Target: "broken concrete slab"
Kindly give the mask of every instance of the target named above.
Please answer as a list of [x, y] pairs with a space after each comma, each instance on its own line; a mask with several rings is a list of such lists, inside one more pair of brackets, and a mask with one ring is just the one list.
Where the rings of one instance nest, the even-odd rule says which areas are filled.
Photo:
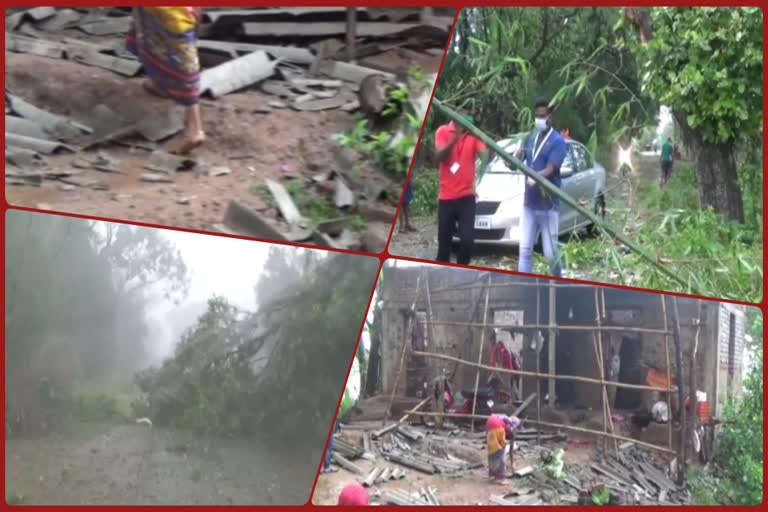
[[21, 135], [13, 133], [6, 133], [5, 144], [8, 146], [31, 150], [43, 154], [52, 154], [61, 150], [75, 152], [74, 148], [63, 143]]
[[300, 225], [306, 222], [296, 206], [287, 190], [281, 184], [271, 180], [266, 180], [265, 182], [276, 202], [279, 210], [282, 216], [289, 224], [296, 225]]
[[65, 56], [65, 49], [63, 45], [57, 42], [11, 34], [6, 33], [6, 50], [17, 53], [24, 53], [48, 58], [61, 59]]
[[345, 469], [355, 474], [363, 474], [363, 470], [359, 467], [341, 455], [337, 453], [333, 453], [332, 456], [333, 460], [340, 466]]
[[137, 132], [147, 140], [153, 142], [158, 142], [166, 139], [176, 134], [182, 130], [184, 126], [184, 113], [179, 109], [170, 109], [157, 116], [151, 116], [140, 122], [137, 126]]
[[296, 64], [308, 65], [315, 61], [315, 57], [309, 50], [302, 48], [278, 46], [233, 42], [218, 41], [201, 39], [198, 43], [198, 47], [203, 50], [207, 49], [216, 51], [229, 53], [233, 58], [240, 54], [246, 54], [261, 51], [266, 53], [275, 59]]
[[63, 135], [77, 135], [81, 133], [91, 133], [94, 131], [89, 127], [68, 118], [53, 114], [45, 110], [41, 109], [19, 97], [12, 94], [6, 94], [6, 102], [10, 103], [11, 111], [23, 118], [30, 120], [51, 134], [57, 133], [62, 140], [70, 140]]
[[187, 157], [171, 154], [163, 151], [155, 151], [150, 155], [150, 159], [143, 167], [151, 172], [162, 173], [168, 175], [173, 175], [178, 171], [189, 171], [197, 165], [196, 161]]
[[291, 105], [295, 110], [314, 112], [337, 109], [347, 104], [355, 99], [353, 94], [349, 92], [344, 92], [330, 98], [318, 98], [313, 94], [308, 94], [302, 97], [296, 98]]
[[94, 179], [77, 176], [71, 176], [67, 177], [62, 177], [58, 179], [63, 183], [83, 188], [88, 188], [94, 190], [109, 190], [109, 186], [101, 181]]
[[145, 173], [141, 176], [140, 180], [144, 182], [153, 183], [173, 183], [173, 177], [167, 174], [161, 173]]
[[19, 167], [27, 167], [40, 164], [42, 162], [40, 154], [34, 150], [15, 147], [9, 147], [6, 142], [5, 156], [5, 160], [10, 163]]
[[[289, 22], [259, 22], [242, 22], [242, 30], [245, 35], [252, 36], [266, 37], [271, 36], [276, 37], [293, 36], [298, 33], [306, 37], [321, 37], [342, 36], [346, 35], [347, 25], [346, 21], [330, 22], [319, 22], [307, 23], [299, 25]], [[384, 22], [363, 22], [356, 25], [357, 36], [367, 38], [393, 36], [419, 28], [421, 24], [394, 23]]]
[[318, 66], [318, 72], [327, 76], [354, 83], [361, 84], [366, 77], [373, 75], [381, 75], [385, 80], [394, 81], [396, 78], [394, 74], [370, 68], [344, 62], [334, 61], [328, 61], [320, 62]]
[[275, 67], [278, 61], [271, 61], [265, 52], [258, 51], [228, 62], [221, 65], [204, 71], [201, 75], [201, 91], [217, 98], [255, 84], [273, 75]]
[[24, 12], [23, 14], [28, 17], [35, 21], [41, 21], [54, 16], [56, 13], [56, 9], [53, 7], [35, 7]]
[[533, 473], [534, 470], [532, 466], [527, 466], [517, 470], [512, 474], [517, 477], [524, 477], [529, 475]]
[[130, 29], [132, 18], [129, 16], [114, 17], [104, 18], [94, 21], [89, 21], [85, 20], [78, 25], [78, 28], [89, 35], [97, 36], [101, 36], [121, 34], [126, 34]]
[[5, 115], [5, 127], [6, 133], [12, 133], [44, 140], [50, 140], [50, 136], [38, 125], [30, 120], [19, 117]]
[[89, 66], [110, 70], [120, 75], [131, 78], [137, 76], [142, 68], [142, 64], [137, 60], [131, 60], [102, 53], [100, 48], [93, 45], [85, 45], [81, 43], [75, 43], [69, 42], [65, 48], [66, 54], [70, 60]]
[[219, 224], [213, 227], [219, 231], [224, 233], [248, 237], [281, 241], [288, 241], [282, 231], [257, 212], [236, 201], [230, 201], [222, 224]]
[[93, 154], [89, 155], [85, 154], [74, 160], [72, 166], [79, 168], [86, 169], [93, 169], [109, 173], [121, 173], [118, 168], [119, 162], [106, 153], [101, 151], [94, 155]]
[[51, 17], [37, 23], [36, 24], [37, 28], [47, 32], [56, 32], [75, 26], [81, 19], [81, 14], [73, 9], [60, 9]]

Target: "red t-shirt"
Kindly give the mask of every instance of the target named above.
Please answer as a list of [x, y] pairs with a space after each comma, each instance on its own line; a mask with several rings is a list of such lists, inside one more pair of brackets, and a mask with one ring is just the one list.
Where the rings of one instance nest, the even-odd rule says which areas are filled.
[[[459, 199], [475, 195], [475, 163], [479, 153], [486, 149], [485, 143], [470, 134], [465, 133], [459, 139], [452, 149], [448, 158], [439, 164], [439, 200], [446, 200]], [[435, 139], [435, 147], [439, 150], [445, 147], [453, 140], [456, 130], [456, 124], [452, 121], [439, 127], [436, 132]]]

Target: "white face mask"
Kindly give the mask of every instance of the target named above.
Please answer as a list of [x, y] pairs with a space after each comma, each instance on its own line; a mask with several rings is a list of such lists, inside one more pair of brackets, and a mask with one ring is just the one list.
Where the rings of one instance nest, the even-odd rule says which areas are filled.
[[548, 122], [546, 118], [537, 118], [539, 117], [535, 118], [535, 126], [538, 131], [544, 131], [548, 126]]

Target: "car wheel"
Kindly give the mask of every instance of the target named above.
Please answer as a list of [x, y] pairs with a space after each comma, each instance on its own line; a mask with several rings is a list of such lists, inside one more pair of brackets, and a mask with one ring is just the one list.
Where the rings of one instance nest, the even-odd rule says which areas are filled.
[[[593, 206], [593, 212], [600, 220], [605, 220], [606, 216], [606, 209], [605, 198], [601, 193], [595, 200]], [[599, 228], [593, 223], [591, 223], [588, 228], [589, 235], [597, 235], [599, 232]]]

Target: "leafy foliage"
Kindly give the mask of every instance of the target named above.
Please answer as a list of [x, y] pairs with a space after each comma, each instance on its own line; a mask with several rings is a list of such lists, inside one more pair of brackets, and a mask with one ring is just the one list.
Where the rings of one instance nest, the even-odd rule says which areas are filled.
[[404, 178], [408, 171], [423, 122], [422, 118], [418, 115], [411, 90], [423, 92], [430, 85], [428, 79], [419, 68], [412, 68], [409, 73], [410, 89], [404, 85], [399, 85], [391, 90], [381, 118], [390, 124], [384, 129], [379, 129], [367, 119], [359, 116], [353, 129], [348, 133], [335, 134], [333, 138], [340, 145], [354, 150], [366, 157], [379, 169], [398, 179]]
[[[36, 431], [44, 424], [49, 426], [77, 410], [88, 418], [100, 409], [111, 415], [111, 406], [91, 397], [78, 398], [77, 392], [85, 382], [112, 385], [130, 381], [131, 374], [146, 363], [144, 310], [150, 289], [179, 297], [186, 292], [186, 268], [174, 247], [156, 230], [14, 211], [8, 214], [6, 225], [6, 293], [10, 299], [6, 311], [7, 413], [12, 432]], [[43, 395], [37, 392], [42, 382], [54, 391]]]
[[[695, 180], [691, 166], [682, 166], [673, 175], [666, 187], [660, 190], [655, 186], [641, 195], [638, 205], [629, 210], [622, 200], [609, 202], [611, 221], [625, 232], [632, 233], [637, 243], [673, 271], [688, 278], [690, 283], [707, 295], [756, 302], [762, 298], [762, 247], [755, 238], [760, 234], [740, 224], [725, 221], [711, 209], [700, 209], [695, 195], [690, 194], [691, 185]], [[594, 238], [574, 239], [562, 246], [562, 258], [567, 271], [576, 272], [580, 269], [589, 269], [589, 279], [612, 282], [653, 289], [675, 289], [680, 288], [634, 254], [627, 254], [606, 236]], [[546, 262], [538, 260], [537, 267], [546, 272]]]
[[[147, 396], [145, 402], [136, 404], [137, 411], [148, 411], [154, 422], [207, 433], [239, 435], [261, 434], [289, 443], [299, 436], [310, 439], [320, 446], [327, 432], [355, 343], [377, 264], [375, 259], [276, 246], [272, 248], [255, 290], [259, 306], [255, 313], [241, 312], [220, 298], [211, 298], [206, 312], [182, 338], [173, 356], [159, 368], [149, 370], [137, 376], [138, 383]], [[302, 418], [283, 422], [283, 417]]]
[[647, 91], [662, 103], [687, 114], [687, 123], [697, 131], [705, 142], [712, 144], [729, 143], [760, 130], [762, 125], [762, 79], [763, 69], [762, 12], [759, 7], [717, 7], [654, 8], [650, 11], [655, 35], [642, 53], [644, 74], [643, 79]]

